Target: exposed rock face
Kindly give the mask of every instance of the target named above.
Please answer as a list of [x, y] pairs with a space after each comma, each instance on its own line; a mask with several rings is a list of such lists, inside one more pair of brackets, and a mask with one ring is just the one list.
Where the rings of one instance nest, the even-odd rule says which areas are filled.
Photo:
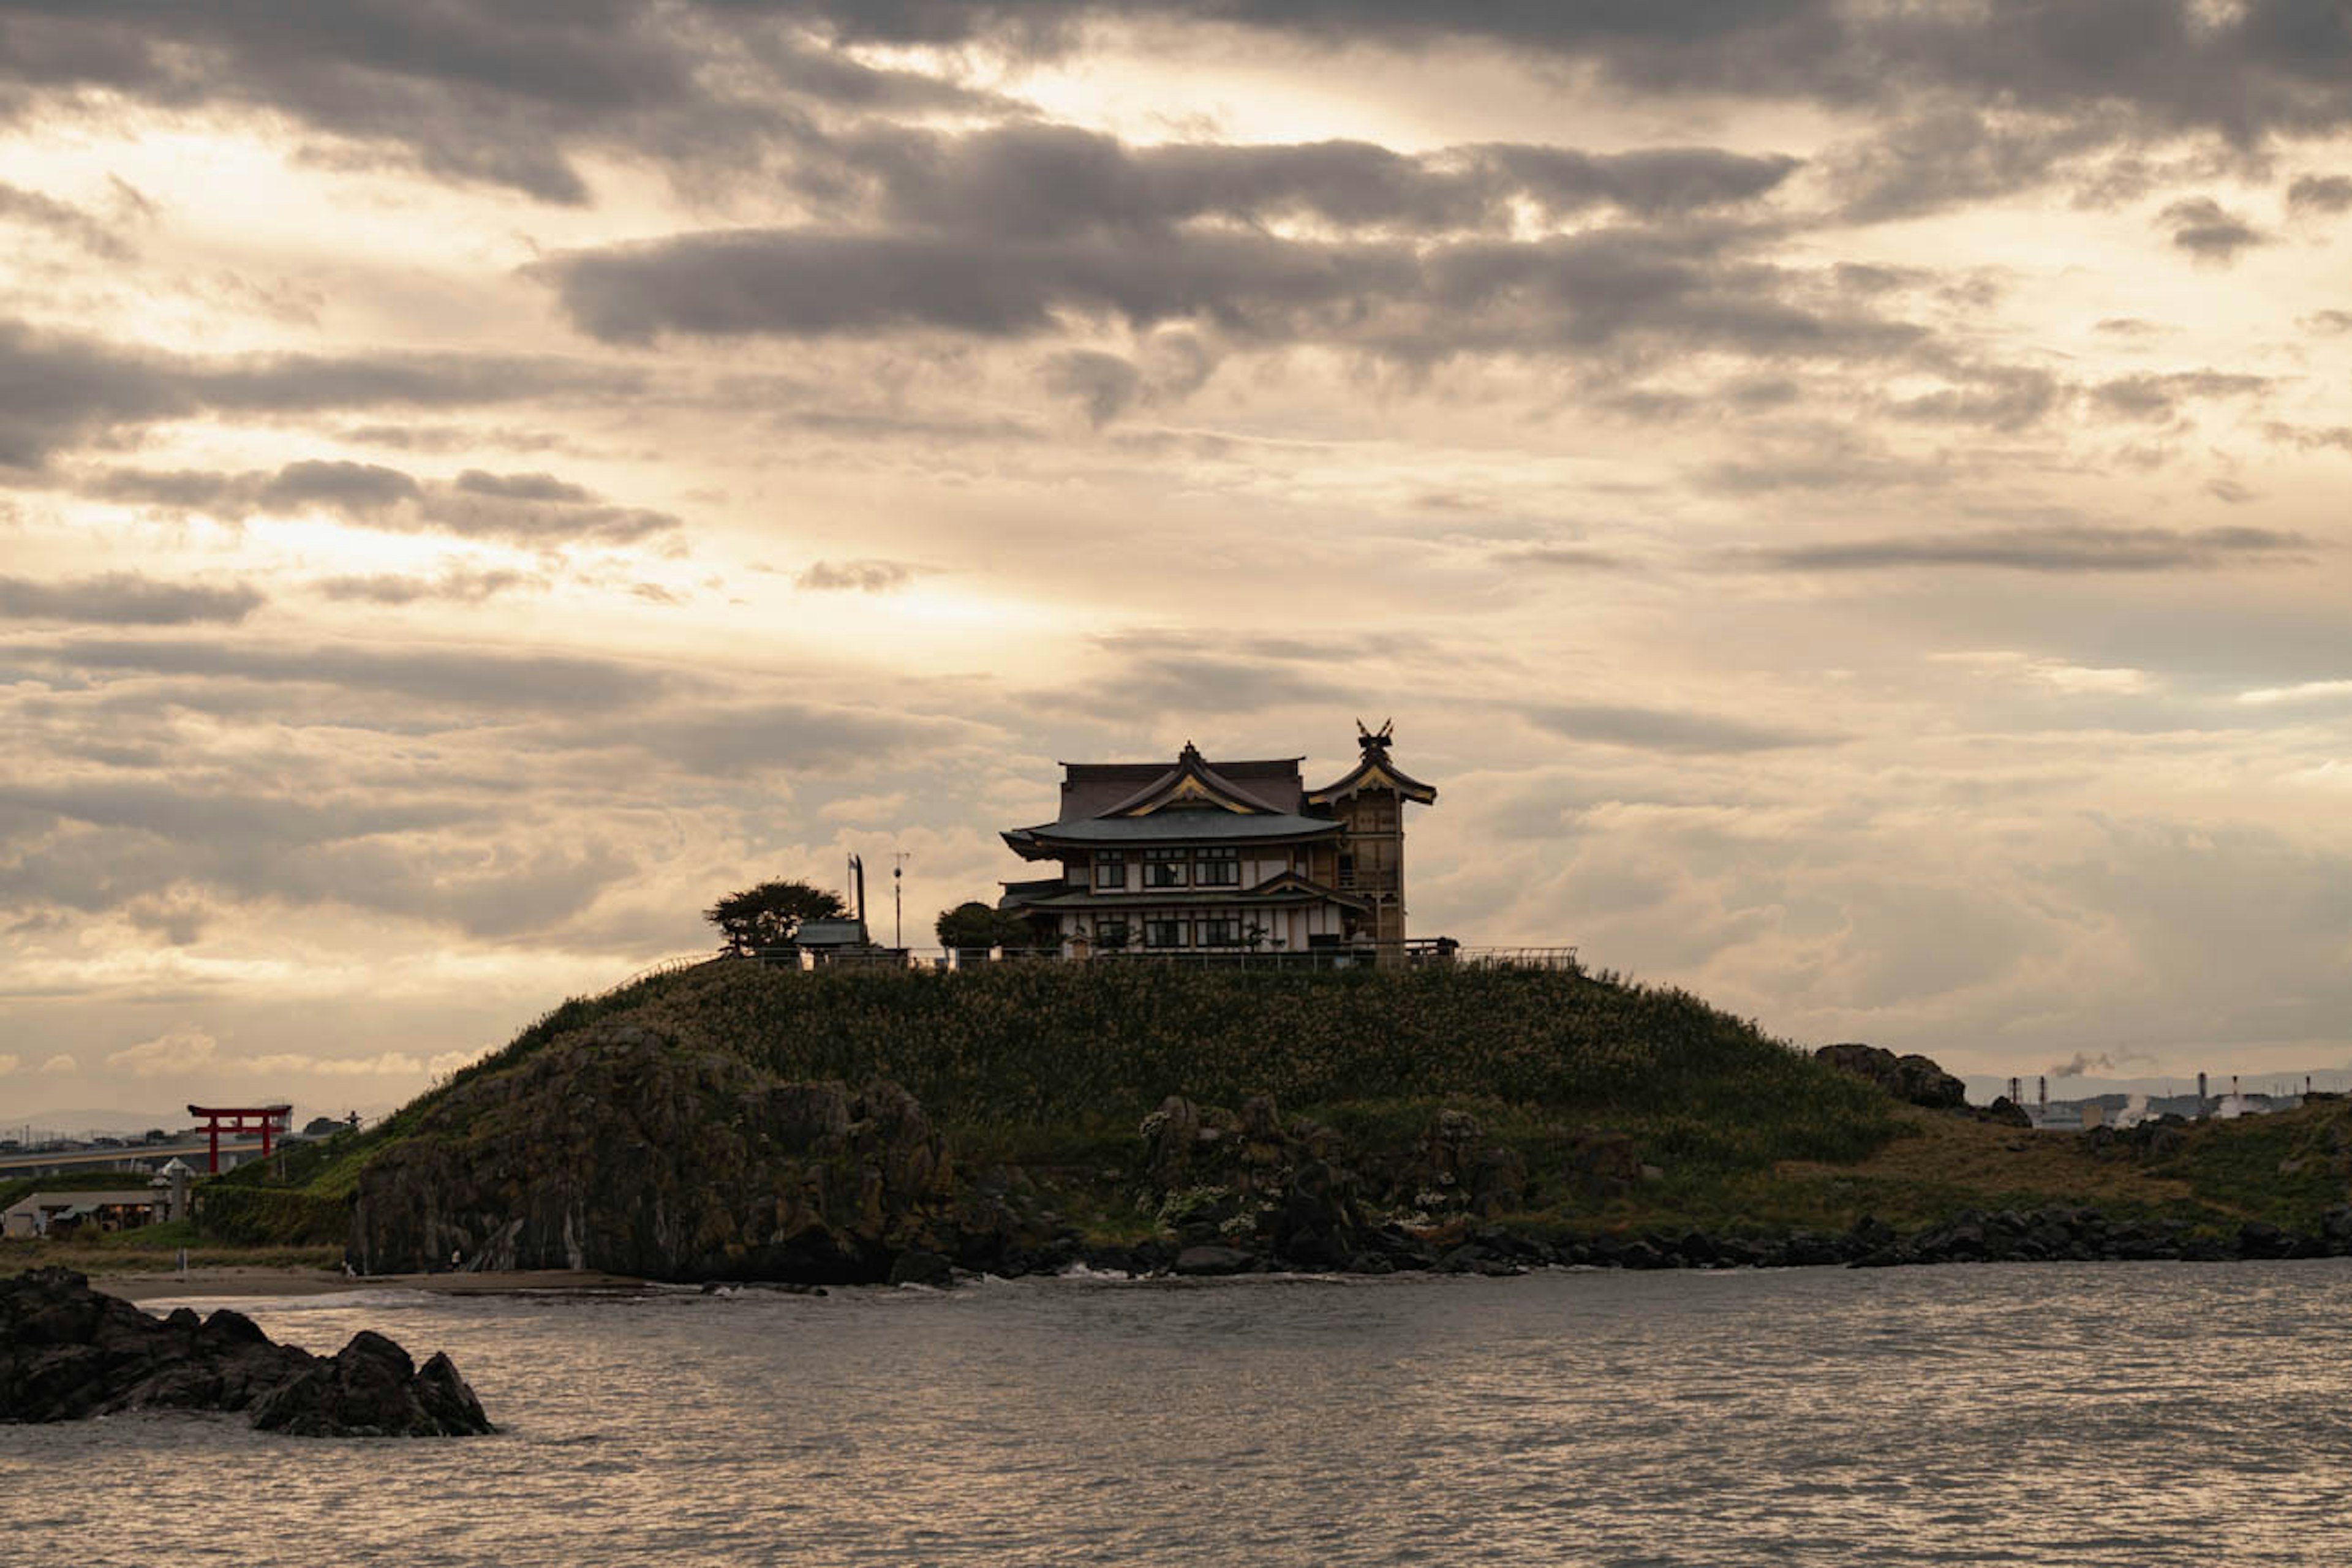
[[[1239, 1272], [1259, 1261], [1288, 1269], [1380, 1271], [1432, 1268], [1476, 1220], [1525, 1206], [1528, 1165], [1522, 1152], [1494, 1141], [1475, 1118], [1456, 1109], [1440, 1110], [1412, 1142], [1385, 1151], [1349, 1151], [1333, 1130], [1304, 1118], [1284, 1118], [1271, 1098], [1247, 1099], [1236, 1113], [1171, 1097], [1140, 1128], [1144, 1185], [1181, 1273]], [[1640, 1168], [1625, 1140], [1591, 1133], [1597, 1166]], [[1408, 1216], [1413, 1230], [1376, 1223], [1380, 1210]]]
[[399, 1345], [364, 1331], [332, 1359], [272, 1342], [247, 1317], [225, 1308], [204, 1319], [185, 1307], [159, 1321], [128, 1301], [93, 1291], [82, 1275], [46, 1268], [0, 1281], [0, 1420], [48, 1422], [146, 1409], [248, 1411], [257, 1427], [307, 1436], [463, 1436], [494, 1431], [472, 1392], [446, 1356], [436, 1354], [420, 1373]]
[[1966, 1106], [1965, 1083], [1929, 1058], [1916, 1054], [1899, 1057], [1884, 1048], [1862, 1043], [1843, 1043], [1822, 1047], [1815, 1054], [1819, 1061], [1876, 1083], [1899, 1100], [1933, 1110], [1963, 1110]]
[[685, 1050], [643, 1026], [615, 1023], [550, 1047], [512, 1072], [463, 1084], [436, 1105], [418, 1134], [372, 1161], [361, 1176], [352, 1248], [371, 1272], [446, 1268], [454, 1253], [468, 1269], [594, 1268], [670, 1279], [764, 1279], [839, 1283], [885, 1280], [898, 1254], [914, 1248], [955, 1253], [940, 1235], [954, 1229], [954, 1183], [944, 1140], [902, 1088], [878, 1079], [854, 1092], [838, 1082], [785, 1082], [731, 1055]]

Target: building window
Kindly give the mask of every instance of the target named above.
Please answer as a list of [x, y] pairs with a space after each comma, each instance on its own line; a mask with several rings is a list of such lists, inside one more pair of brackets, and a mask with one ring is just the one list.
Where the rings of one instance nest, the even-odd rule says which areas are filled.
[[1123, 950], [1129, 944], [1129, 929], [1125, 921], [1098, 921], [1095, 927], [1096, 945], [1106, 951]]
[[1097, 852], [1094, 859], [1094, 884], [1097, 889], [1123, 889], [1127, 882], [1123, 852], [1114, 851]]
[[1189, 854], [1183, 849], [1147, 849], [1144, 884], [1147, 889], [1167, 889], [1186, 887], [1189, 879]]
[[1202, 851], [1196, 870], [1197, 885], [1203, 887], [1237, 887], [1240, 881], [1241, 865], [1237, 851], [1230, 849], [1210, 849]]
[[1145, 944], [1148, 948], [1160, 949], [1181, 948], [1186, 945], [1184, 921], [1177, 920], [1150, 920], [1144, 923]]
[[1202, 919], [1199, 923], [1199, 945], [1205, 947], [1236, 947], [1242, 945], [1242, 922], [1236, 918]]

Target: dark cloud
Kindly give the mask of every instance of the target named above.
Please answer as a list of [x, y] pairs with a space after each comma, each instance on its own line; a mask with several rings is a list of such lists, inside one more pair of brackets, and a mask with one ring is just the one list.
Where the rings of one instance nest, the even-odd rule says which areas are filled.
[[546, 580], [511, 570], [472, 571], [455, 568], [434, 577], [393, 574], [341, 576], [319, 579], [310, 587], [328, 600], [397, 605], [424, 601], [443, 601], [473, 605], [502, 593], [546, 587]]
[[676, 531], [681, 521], [670, 514], [612, 504], [587, 489], [544, 473], [500, 475], [468, 469], [451, 481], [423, 480], [393, 467], [344, 460], [305, 459], [288, 464], [272, 473], [115, 469], [89, 477], [82, 492], [99, 499], [202, 513], [234, 521], [257, 514], [299, 515], [320, 510], [361, 526], [399, 531], [429, 531], [531, 548], [551, 548], [571, 543], [628, 544]]
[[777, 229], [683, 236], [649, 244], [562, 256], [538, 268], [579, 327], [607, 341], [635, 343], [666, 333], [815, 338], [923, 327], [997, 339], [1045, 333], [1074, 318], [1118, 320], [1135, 329], [1197, 323], [1236, 342], [1328, 343], [1418, 363], [1466, 353], [1579, 353], [1620, 342], [1791, 357], [1872, 358], [1900, 353], [1921, 341], [1925, 329], [1878, 316], [1846, 300], [1820, 275], [1770, 266], [1745, 254], [1759, 236], [1734, 226], [1688, 225], [1667, 228], [1609, 227], [1533, 241], [1482, 238], [1421, 247], [1395, 242], [1314, 242], [1251, 232], [1186, 228], [1142, 237], [1090, 234], [1047, 240]]
[[130, 0], [100, 8], [19, 0], [0, 18], [0, 92], [23, 102], [118, 94], [182, 110], [203, 107], [268, 112], [330, 141], [320, 153], [337, 163], [399, 161], [442, 178], [509, 185], [546, 202], [582, 203], [589, 195], [573, 156], [596, 148], [661, 159], [706, 179], [716, 169], [747, 169], [806, 130], [809, 109], [1002, 110], [1003, 103], [936, 77], [866, 65], [821, 47], [788, 26], [791, 5], [670, 5], [650, 0], [583, 0], [558, 6], [451, 0], [420, 7], [392, 0], [323, 0], [292, 19], [263, 4]]
[[1069, 351], [1050, 357], [1042, 368], [1042, 378], [1048, 393], [1076, 402], [1084, 410], [1090, 423], [1098, 430], [1123, 413], [1134, 401], [1142, 383], [1141, 373], [1132, 362], [1117, 355], [1093, 351]]
[[2209, 196], [2178, 200], [2167, 205], [2158, 216], [2158, 225], [2169, 232], [2173, 245], [2201, 259], [2226, 262], [2234, 259], [2241, 250], [2267, 242], [2267, 237], [2244, 220], [2226, 211]]
[[2252, 397], [2266, 392], [2273, 383], [2265, 376], [2210, 371], [2132, 375], [2099, 384], [2090, 389], [2091, 401], [2100, 411], [2117, 417], [2142, 422], [2158, 422], [2173, 418], [2183, 402], [2236, 397]]
[[141, 675], [195, 680], [250, 682], [273, 687], [320, 685], [351, 692], [380, 693], [462, 712], [503, 710], [529, 712], [599, 711], [636, 707], [691, 688], [693, 681], [660, 668], [582, 656], [509, 653], [476, 647], [382, 649], [359, 646], [82, 637], [55, 643], [0, 645], [0, 668]]
[[66, 582], [40, 583], [15, 577], [0, 577], [0, 617], [102, 625], [154, 626], [240, 622], [266, 601], [262, 593], [245, 584], [229, 587], [160, 582], [134, 574], [119, 573]]
[[38, 193], [0, 183], [0, 222], [12, 222], [47, 229], [66, 238], [95, 257], [110, 261], [126, 261], [134, 254], [120, 225], [105, 221], [78, 206]]
[[2286, 195], [2287, 206], [2293, 212], [2334, 215], [2352, 210], [2352, 175], [2307, 175], [2297, 178], [2289, 185]]
[[[2195, 0], [2005, 0], [1999, 5], [1857, 5], [1840, 0], [1691, 0], [1672, 6], [1617, 0], [1549, 6], [1514, 2], [1433, 7], [1393, 0], [595, 0], [557, 6], [450, 0], [423, 9], [389, 0], [341, 0], [306, 7], [299, 26], [266, 5], [130, 0], [102, 7], [16, 0], [0, 54], [0, 89], [22, 103], [109, 93], [171, 107], [265, 110], [333, 142], [341, 157], [394, 156], [444, 177], [506, 184], [551, 202], [586, 199], [577, 153], [615, 149], [707, 178], [803, 145], [824, 114], [933, 110], [1000, 115], [1007, 106], [939, 77], [864, 63], [838, 44], [941, 44], [1026, 53], [1075, 47], [1094, 22], [1136, 19], [1263, 30], [1317, 44], [1414, 51], [1444, 40], [1492, 47], [1633, 93], [1678, 92], [1903, 110], [1923, 124], [1880, 163], [1927, 195], [2039, 174], [2080, 123], [2147, 142], [2199, 132], [2246, 147], [2273, 133], [2319, 132], [2352, 122], [2352, 24], [2327, 0], [2252, 0], [2224, 11]], [[1898, 200], [1903, 181], [1887, 174], [1868, 188]], [[1989, 125], [1973, 106], [2002, 104], [2003, 122]], [[1593, 177], [1578, 172], [1565, 188], [1580, 195]]]
[[1551, 705], [1521, 709], [1521, 716], [1536, 727], [1575, 741], [1639, 750], [1693, 754], [1738, 754], [1835, 743], [1841, 737], [1796, 727], [1778, 727], [1693, 711], [1614, 705]]
[[794, 586], [810, 591], [852, 591], [871, 594], [890, 593], [903, 587], [926, 569], [910, 563], [887, 560], [864, 559], [839, 561], [817, 561], [796, 575]]
[[592, 502], [598, 499], [591, 492], [579, 485], [562, 480], [545, 472], [500, 476], [475, 468], [464, 471], [454, 483], [454, 489], [462, 493], [506, 500], [573, 504]]
[[1979, 367], [1954, 371], [1965, 384], [1893, 402], [1887, 411], [1906, 421], [1977, 426], [2012, 432], [2039, 422], [2058, 405], [2064, 389], [2058, 378], [2044, 371], [2013, 367]]
[[2096, 322], [2093, 330], [2105, 335], [2132, 338], [2144, 337], [2157, 334], [2165, 330], [2156, 323], [2139, 318], [2108, 318]]
[[2304, 534], [2249, 527], [2214, 528], [2190, 531], [2054, 524], [1958, 533], [1927, 533], [1758, 551], [1747, 558], [1776, 571], [1850, 572], [1931, 567], [1958, 567], [2060, 574], [2219, 570], [2243, 564], [2277, 564], [2307, 559], [2316, 543]]
[[1547, 545], [1496, 551], [1489, 557], [1496, 564], [1507, 567], [1529, 566], [1582, 572], [1624, 570], [1631, 564], [1622, 558], [1602, 551], [1575, 546]]
[[2264, 434], [2271, 441], [2294, 446], [2305, 451], [2330, 448], [2352, 451], [2352, 426], [2309, 427], [2280, 422], [2273, 422], [2265, 426]]
[[610, 396], [642, 390], [641, 374], [552, 360], [405, 354], [366, 356], [284, 355], [200, 360], [0, 321], [0, 468], [38, 468], [53, 452], [128, 427], [211, 414], [292, 415], [325, 409], [383, 406], [455, 407], [572, 395]]
[[1906, 119], [1854, 144], [1840, 149], [1825, 161], [1825, 174], [1845, 218], [1860, 223], [1902, 219], [2045, 184], [2073, 162], [2112, 144], [2122, 132], [2112, 113], [2084, 116], [1992, 117], [1971, 103], [1955, 102]]
[[2334, 309], [2319, 310], [2297, 322], [2306, 331], [2322, 335], [2338, 335], [2352, 331], [2352, 311]]
[[761, 771], [824, 767], [836, 770], [928, 751], [934, 752], [993, 735], [974, 722], [897, 710], [782, 700], [748, 702], [721, 700], [693, 704], [664, 703], [657, 710], [628, 717], [625, 722], [569, 726], [551, 731], [551, 738], [568, 747], [583, 750], [618, 749], [645, 752], [667, 766], [709, 777], [733, 777]]
[[1107, 16], [1210, 20], [1354, 47], [1373, 43], [1410, 50], [1444, 38], [1488, 45], [1593, 69], [1605, 81], [1637, 91], [1693, 91], [1847, 105], [1908, 105], [1929, 94], [2036, 115], [2124, 114], [2145, 134], [2206, 130], [2243, 143], [2273, 131], [2313, 131], [2352, 120], [2346, 68], [2352, 60], [2352, 22], [2326, 0], [2250, 0], [2226, 11], [2191, 0], [2006, 0], [1989, 14], [1980, 5], [1856, 5], [1839, 0], [1697, 0], [1672, 6], [1617, 0], [1567, 5], [1495, 4], [1435, 6], [1390, 0], [1003, 0], [970, 5], [930, 0], [807, 0], [794, 8], [848, 37], [896, 42], [962, 42], [986, 38], [1034, 49], [1075, 42], [1081, 20]]
[[802, 179], [835, 196], [859, 191], [874, 215], [892, 226], [1041, 239], [1092, 231], [1150, 231], [1211, 217], [1251, 222], [1305, 219], [1343, 229], [1393, 229], [1423, 234], [1505, 229], [1523, 204], [1553, 220], [1603, 205], [1645, 216], [1693, 213], [1752, 201], [1779, 186], [1800, 164], [1795, 158], [1685, 146], [1604, 153], [1521, 144], [1476, 144], [1409, 155], [1360, 141], [1272, 144], [1171, 143], [1134, 149], [1106, 134], [1065, 125], [1019, 124], [957, 136], [904, 129], [873, 129], [807, 150]]

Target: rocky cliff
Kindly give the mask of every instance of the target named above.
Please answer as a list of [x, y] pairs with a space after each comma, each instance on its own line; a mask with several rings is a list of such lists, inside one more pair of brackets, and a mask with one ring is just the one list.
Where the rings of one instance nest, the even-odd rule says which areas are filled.
[[844, 1283], [884, 1279], [899, 1252], [939, 1245], [958, 1223], [947, 1143], [909, 1095], [882, 1079], [853, 1090], [839, 1082], [787, 1082], [732, 1054], [681, 1047], [653, 1028], [609, 1022], [558, 1042], [510, 1071], [462, 1083], [435, 1104], [409, 1136], [378, 1154], [359, 1175], [352, 1250], [369, 1272], [416, 1271], [458, 1265], [470, 1268], [593, 1268], [669, 1279], [783, 1279]]

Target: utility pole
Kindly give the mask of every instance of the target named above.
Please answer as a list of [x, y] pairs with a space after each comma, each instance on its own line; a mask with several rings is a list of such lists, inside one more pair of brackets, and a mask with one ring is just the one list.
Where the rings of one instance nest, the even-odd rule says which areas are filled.
[[907, 852], [894, 852], [893, 882], [894, 914], [894, 948], [903, 950], [902, 910], [903, 868], [911, 856]]

